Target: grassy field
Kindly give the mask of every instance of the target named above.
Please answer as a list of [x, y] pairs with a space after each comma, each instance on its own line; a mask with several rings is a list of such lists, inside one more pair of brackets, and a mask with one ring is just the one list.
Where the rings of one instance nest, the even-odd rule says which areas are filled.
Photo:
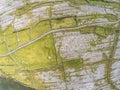
[[44, 33], [50, 30], [50, 28], [49, 21], [45, 21], [43, 22], [39, 22], [35, 24], [37, 25], [34, 25], [32, 32], [32, 38], [35, 38]]
[[10, 59], [10, 57], [0, 57], [0, 69], [3, 73], [8, 74], [15, 74], [19, 69], [15, 62]]
[[37, 42], [35, 42], [35, 43], [20, 50], [15, 53], [15, 54], [19, 55], [19, 57], [23, 59], [29, 66], [29, 68], [38, 68], [45, 67], [47, 66], [56, 64], [56, 60], [54, 59], [56, 59], [55, 54], [55, 52], [53, 44], [52, 35], [50, 35]]
[[53, 29], [62, 28], [72, 27], [76, 25], [76, 23], [74, 19], [75, 18], [66, 18], [64, 19], [52, 20], [52, 27]]
[[[56, 57], [56, 53], [55, 51], [53, 34], [51, 34], [34, 43], [19, 50], [14, 53], [10, 56], [4, 57], [0, 57], [0, 70], [7, 74], [12, 74], [11, 77], [23, 83], [33, 87], [38, 87], [36, 88], [40, 89], [40, 87], [45, 87], [44, 84], [40, 84], [42, 83], [42, 80], [36, 78], [35, 72], [27, 71], [29, 72], [22, 72], [22, 70], [33, 70], [50, 66], [56, 66], [56, 58], [60, 59], [60, 63], [58, 64], [62, 64], [62, 61], [66, 63], [64, 63], [64, 68], [67, 69], [72, 68], [79, 69], [83, 64], [83, 60], [81, 59], [76, 59], [69, 61], [67, 61], [63, 58], [59, 57], [60, 53], [61, 52], [57, 52], [58, 57]], [[48, 21], [47, 20], [43, 22], [36, 22], [32, 23], [31, 31], [29, 27], [29, 29], [22, 30], [18, 32], [14, 32], [13, 33], [14, 29], [11, 24], [5, 31], [4, 34], [5, 34], [5, 38], [7, 43], [3, 42], [4, 38], [2, 32], [2, 30], [0, 30], [0, 54], [2, 54], [6, 53], [10, 50], [12, 50], [16, 48], [20, 45], [27, 43], [36, 38], [42, 34], [50, 30], [51, 28]], [[63, 28], [72, 27], [76, 26], [76, 22], [75, 22], [74, 18], [69, 18], [70, 17], [66, 18], [53, 20], [51, 21], [52, 29]], [[103, 28], [94, 26], [96, 27], [88, 27], [80, 29], [80, 33], [84, 34], [95, 33], [96, 33], [101, 36], [105, 36], [107, 32], [107, 34], [112, 33], [111, 29], [104, 30], [106, 29]], [[95, 46], [95, 43], [93, 42], [90, 43], [94, 46]], [[97, 18], [99, 17], [93, 16], [93, 18]], [[8, 45], [8, 50], [6, 45], [6, 44]], [[77, 18], [80, 20], [81, 20], [81, 18]], [[33, 84], [35, 83], [36, 85], [34, 86]], [[31, 37], [30, 35], [31, 32]], [[17, 36], [18, 33], [18, 38]], [[11, 65], [6, 65], [9, 64]], [[39, 86], [42, 85], [44, 86]], [[20, 13], [19, 11], [18, 13]], [[34, 82], [33, 80], [34, 78]]]
[[83, 64], [82, 59], [76, 59], [74, 60], [66, 61], [64, 65], [66, 69], [75, 68], [75, 69], [79, 69], [82, 65]]
[[[55, 51], [53, 38], [52, 34], [51, 34], [36, 42], [28, 46], [23, 48], [16, 52], [11, 55], [12, 57], [12, 58], [9, 56], [4, 57], [0, 57], [0, 70], [6, 74], [11, 76], [13, 78], [23, 83], [24, 84], [28, 85], [32, 87], [33, 87], [33, 83], [32, 79], [33, 79], [31, 75], [33, 74], [35, 74], [30, 72], [20, 73], [21, 70], [35, 69], [42, 68], [50, 66], [55, 66], [56, 64], [56, 56]], [[40, 35], [49, 30], [50, 30], [50, 27], [48, 22], [43, 22], [36, 24], [35, 28], [32, 29], [32, 38], [30, 38], [30, 33], [29, 29], [23, 31], [19, 31], [18, 33], [18, 37], [17, 39], [17, 34], [16, 32], [12, 32], [14, 31], [12, 26], [10, 26], [6, 29], [4, 33], [5, 35], [5, 39], [7, 43], [3, 42], [4, 38], [2, 32], [0, 32], [0, 37], [1, 41], [0, 48], [0, 54], [4, 54], [8, 52], [10, 50], [17, 48], [17, 46], [21, 45], [28, 42], [33, 39], [37, 38]], [[34, 81], [38, 84], [35, 84], [39, 86], [41, 80], [36, 80]], [[17, 41], [18, 39], [19, 37], [19, 42]], [[7, 48], [6, 43], [8, 46], [8, 48]], [[35, 76], [34, 77], [35, 79]], [[9, 50], [8, 49], [9, 48]]]

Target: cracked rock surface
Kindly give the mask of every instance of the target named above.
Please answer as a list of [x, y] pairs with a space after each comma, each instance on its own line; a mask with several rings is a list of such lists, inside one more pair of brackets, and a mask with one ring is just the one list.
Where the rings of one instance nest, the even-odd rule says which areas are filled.
[[37, 90], [120, 90], [120, 0], [1, 0], [0, 3], [0, 76], [3, 77], [11, 78], [15, 81], [19, 82], [25, 86], [28, 86]]

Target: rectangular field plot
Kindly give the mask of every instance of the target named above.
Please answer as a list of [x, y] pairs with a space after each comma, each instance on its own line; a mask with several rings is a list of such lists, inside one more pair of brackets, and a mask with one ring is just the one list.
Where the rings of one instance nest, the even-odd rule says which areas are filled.
[[50, 26], [48, 21], [43, 21], [45, 22], [40, 22], [33, 27], [32, 32], [32, 37], [33, 39], [46, 32], [50, 30]]
[[52, 20], [52, 28], [54, 29], [66, 27], [72, 27], [76, 25], [76, 23], [74, 19], [75, 18], [63, 18], [65, 19]]
[[35, 68], [39, 68], [44, 67], [51, 66], [56, 64], [56, 56], [55, 52], [53, 39], [52, 35], [51, 35], [44, 37], [44, 38], [36, 42], [35, 42], [32, 44], [28, 46], [23, 48], [15, 53], [17, 55], [21, 58], [22, 58], [24, 62], [25, 62], [30, 66], [28, 67], [32, 69]]

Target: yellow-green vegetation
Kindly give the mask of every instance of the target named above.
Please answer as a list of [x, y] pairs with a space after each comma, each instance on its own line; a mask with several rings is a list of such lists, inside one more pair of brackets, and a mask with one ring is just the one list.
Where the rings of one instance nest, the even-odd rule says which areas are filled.
[[[65, 72], [69, 69], [75, 69], [80, 70], [83, 65], [83, 58], [79, 57], [78, 59], [68, 60], [65, 56], [64, 58], [60, 56], [62, 52], [60, 52], [61, 44], [58, 42], [60, 45], [56, 48], [58, 48], [57, 57], [54, 44], [55, 45], [54, 41], [53, 34], [50, 34], [35, 42], [27, 46], [22, 48], [8, 56], [4, 57], [0, 57], [0, 72], [3, 72], [16, 80], [19, 81], [24, 84], [37, 89], [38, 90], [46, 90], [47, 85], [49, 85], [49, 82], [45, 83], [44, 79], [42, 79], [42, 71], [43, 73], [43, 78], [44, 76], [44, 72], [48, 72], [48, 74], [49, 75], [53, 78], [51, 73], [48, 71], [52, 72], [52, 71], [57, 73], [53, 73], [55, 76], [55, 80], [57, 76], [58, 82], [62, 80], [66, 82], [65, 77], [65, 76], [69, 77], [66, 75], [71, 73]], [[81, 26], [86, 24], [90, 22], [91, 20], [94, 24], [99, 19], [103, 19], [113, 22], [111, 21], [117, 20], [117, 16], [115, 16], [111, 14], [97, 14], [99, 13], [89, 15], [81, 16], [72, 16], [57, 18], [52, 17], [52, 15], [51, 8], [54, 13], [54, 7], [58, 8], [56, 6], [52, 7], [49, 7], [62, 2], [64, 3], [64, 1], [56, 1], [54, 2], [46, 0], [42, 0], [34, 3], [30, 3], [29, 0], [24, 0], [25, 5], [18, 9], [12, 13], [15, 18], [20, 18], [26, 15], [28, 20], [29, 18], [31, 21], [28, 25], [22, 28], [23, 29], [19, 28], [19, 31], [15, 30], [13, 26], [11, 25], [3, 31], [0, 27], [0, 54], [4, 54], [9, 52], [15, 49], [15, 50], [20, 46], [25, 44], [26, 43], [30, 42], [46, 32], [47, 32], [52, 29], [66, 28], [70, 27], [74, 27], [78, 25]], [[113, 30], [112, 26], [108, 25], [95, 25], [93, 26], [88, 26], [84, 28], [78, 30], [76, 30], [82, 34], [88, 34], [92, 33], [93, 34], [98, 35], [97, 40], [98, 41], [92, 41], [88, 42], [91, 46], [96, 47], [97, 44], [102, 44], [103, 37], [107, 35], [112, 34], [116, 30]], [[98, 0], [100, 1], [94, 0], [64, 0], [66, 1], [70, 1], [69, 5], [71, 5], [70, 7], [75, 9], [72, 11], [77, 10], [77, 5], [89, 5], [87, 4], [95, 6], [94, 5], [99, 7], [106, 6], [114, 6], [118, 7], [118, 3], [113, 3], [101, 2], [104, 0]], [[48, 18], [39, 17], [31, 17], [34, 15], [32, 11], [33, 9], [42, 8], [43, 8], [44, 11], [44, 6], [48, 6], [45, 12], [47, 13], [41, 12], [44, 14], [50, 14]], [[107, 54], [103, 53], [102, 55], [105, 60], [108, 59]], [[91, 48], [86, 51], [88, 52], [92, 52]], [[111, 44], [109, 47], [105, 48], [110, 50], [111, 48]], [[65, 3], [65, 9], [69, 7], [70, 6], [67, 7]], [[65, 33], [70, 32], [72, 31], [65, 31]], [[96, 71], [96, 68], [94, 68], [93, 71]], [[52, 81], [50, 77], [49, 80], [51, 80]], [[52, 85], [51, 82], [50, 85]], [[107, 7], [102, 7], [105, 8]], [[55, 12], [56, 14], [56, 9]], [[34, 19], [33, 21], [31, 20]], [[57, 62], [55, 61], [58, 60]]]
[[6, 52], [8, 51], [5, 43], [1, 43], [3, 44], [0, 44], [0, 54], [8, 53]]
[[52, 35], [50, 35], [46, 37], [39, 41], [35, 42], [35, 43], [28, 46], [16, 52], [15, 54], [19, 55], [29, 66], [30, 69], [35, 68], [39, 68], [49, 66], [55, 65], [56, 63], [55, 51], [54, 48], [53, 39]]
[[50, 30], [50, 26], [48, 21], [43, 21], [45, 22], [39, 22], [33, 27], [32, 32], [32, 38], [35, 38], [44, 33]]
[[100, 15], [105, 18], [106, 18], [110, 21], [112, 22], [117, 19], [117, 16], [110, 14], [106, 14], [104, 15]]
[[31, 10], [39, 4], [37, 3], [30, 3], [32, 4], [27, 4], [20, 8], [16, 10], [13, 14], [20, 15], [24, 14], [28, 14], [28, 15], [32, 14]]
[[0, 43], [2, 43], [4, 39], [2, 35], [2, 29], [0, 27]]
[[20, 70], [16, 67], [18, 66], [13, 66], [15, 65], [11, 66], [1, 66], [0, 68], [4, 73], [9, 75], [10, 74], [14, 74], [18, 71]]
[[106, 29], [106, 34], [109, 35], [114, 33], [116, 29], [112, 28], [109, 24]]
[[86, 3], [87, 0], [65, 0], [71, 2], [73, 4], [84, 3]]
[[29, 42], [30, 40], [30, 34], [29, 30], [24, 30], [26, 31], [22, 31], [18, 32], [18, 36], [20, 40], [19, 44], [23, 44]]
[[101, 36], [105, 36], [106, 34], [105, 33], [105, 29], [102, 27], [97, 27], [96, 30], [96, 34]]
[[30, 1], [28, 0], [22, 0], [27, 3], [28, 2]]
[[6, 35], [6, 38], [9, 49], [12, 50], [17, 47], [18, 43], [17, 42], [16, 35], [14, 34], [8, 34], [10, 35]]
[[[95, 30], [95, 33], [100, 36], [104, 36], [113, 34], [114, 32], [115, 34], [116, 27], [115, 29], [113, 25], [106, 25], [106, 28], [104, 25], [103, 27], [97, 26]], [[112, 28], [112, 26], [113, 26], [113, 27]]]
[[105, 5], [105, 6], [110, 4], [109, 2], [109, 4], [105, 2], [98, 0], [100, 1], [96, 0], [91, 0], [90, 3], [94, 5], [98, 4], [101, 5]]
[[82, 34], [90, 33], [94, 33], [96, 28], [96, 25], [95, 27], [91, 27], [87, 26], [89, 27], [81, 28], [80, 31]]
[[12, 60], [10, 57], [0, 57], [0, 69], [6, 74], [14, 74], [19, 71], [19, 69], [15, 62], [13, 61]]
[[3, 41], [4, 39], [1, 28], [0, 30], [0, 54], [3, 54], [8, 52], [8, 50], [4, 41]]
[[[60, 53], [58, 50], [58, 57], [56, 57], [56, 53], [55, 51], [53, 35], [51, 34], [47, 36], [36, 42], [17, 51], [11, 55], [13, 57], [7, 56], [9, 57], [0, 57], [0, 69], [7, 74], [12, 74], [11, 77], [23, 83], [32, 87], [34, 87], [39, 90], [42, 86], [42, 90], [46, 87], [42, 80], [39, 78], [35, 76], [37, 76], [36, 73], [38, 72], [33, 72], [32, 70], [43, 68], [50, 66], [55, 66], [56, 64], [56, 58], [60, 59], [59, 60], [58, 64], [62, 65], [63, 64], [62, 71], [64, 66], [64, 70], [65, 69], [71, 68], [78, 69], [82, 68], [83, 62], [82, 58], [77, 59], [68, 61], [64, 58], [60, 57]], [[21, 45], [31, 41], [32, 40], [38, 37], [42, 34], [50, 30], [51, 29], [50, 24], [50, 22], [46, 20], [41, 22], [38, 21], [30, 23], [27, 27], [30, 27], [27, 29], [17, 31], [19, 32], [12, 30], [15, 29], [11, 26], [8, 27], [4, 32], [7, 43], [3, 42], [2, 43], [3, 39], [2, 30], [0, 30], [0, 50], [0, 54], [3, 54], [8, 52], [7, 47], [6, 45], [7, 44], [9, 49], [12, 50], [16, 48], [17, 48], [18, 45]], [[76, 26], [76, 22], [74, 18], [68, 17], [69, 18], [56, 19], [51, 21], [52, 29], [63, 28], [72, 27]], [[97, 35], [104, 36], [107, 34], [112, 33], [111, 29], [108, 28], [106, 31], [105, 28], [96, 26], [92, 26], [94, 27], [86, 27], [81, 29], [77, 32], [80, 32], [84, 34], [91, 33], [96, 33]], [[79, 20], [87, 20], [96, 19], [99, 17], [106, 17], [107, 19], [107, 15], [105, 16], [94, 14], [96, 15], [85, 17], [79, 17], [77, 18], [78, 20], [80, 22]], [[96, 45], [94, 41], [93, 42], [91, 40], [90, 44], [93, 46], [97, 46]], [[64, 79], [63, 74], [63, 70], [62, 73], [60, 77], [62, 79]], [[115, 16], [109, 15], [109, 17], [116, 18]], [[23, 70], [28, 71], [26, 72], [19, 72]], [[20, 12], [21, 14], [22, 10], [22, 8]], [[20, 41], [18, 42], [17, 40], [19, 39]], [[50, 10], [47, 11], [50, 13]], [[28, 9], [30, 8], [28, 5]], [[18, 33], [18, 37], [17, 39], [17, 35]]]
[[[42, 84], [42, 80], [38, 79], [38, 81], [35, 77], [37, 75], [32, 75], [35, 73], [29, 72], [22, 73], [19, 71], [26, 69], [24, 70], [30, 69], [34, 69], [41, 68], [49, 66], [55, 66], [56, 64], [56, 57], [53, 38], [52, 34], [51, 34], [32, 44], [24, 48], [23, 48], [11, 55], [13, 57], [7, 56], [9, 57], [0, 57], [0, 69], [8, 75], [9, 75], [13, 78], [23, 83], [24, 84], [28, 85], [32, 87], [38, 87], [36, 88], [40, 89], [40, 84], [43, 90], [43, 88], [44, 84]], [[0, 44], [0, 54], [3, 54], [8, 52], [7, 47], [6, 45], [7, 44], [9, 49], [12, 50], [16, 48], [17, 48], [18, 45], [21, 45], [30, 41], [30, 30], [28, 29], [22, 31], [14, 32], [13, 27], [11, 26], [9, 26], [4, 32], [7, 43], [5, 44], [4, 42]], [[32, 33], [32, 39], [34, 39], [36, 38], [45, 32], [48, 32], [46, 31], [50, 30], [50, 26], [48, 21], [44, 21], [46, 22], [41, 22], [37, 24], [33, 27], [31, 31]], [[1, 31], [0, 35], [1, 39], [1, 43], [4, 39], [3, 34], [2, 35], [2, 30], [0, 30]], [[17, 35], [18, 32], [19, 41], [20, 40], [18, 44], [18, 39], [16, 35]], [[33, 83], [33, 78], [30, 77], [34, 77], [34, 82]], [[36, 82], [35, 86], [32, 84]]]
[[95, 41], [90, 41], [92, 42], [89, 42], [91, 46], [94, 46], [95, 48], [96, 44]]
[[6, 42], [7, 44], [9, 49], [11, 50], [17, 47], [18, 44], [16, 36], [16, 33], [13, 33], [13, 27], [11, 25], [4, 31]]
[[62, 19], [52, 20], [52, 28], [54, 29], [66, 27], [72, 27], [76, 25], [76, 23], [74, 19], [75, 18], [64, 18]]
[[[14, 74], [15, 72], [18, 71], [18, 69], [15, 62], [14, 61], [12, 61], [12, 59], [9, 57], [6, 56], [6, 57], [0, 57], [0, 69], [1, 69], [1, 71], [3, 71], [4, 73], [6, 73], [6, 74]], [[7, 49], [6, 43], [3, 40], [5, 40], [3, 39], [3, 34], [2, 34], [3, 33], [2, 30], [0, 30], [0, 39], [1, 39], [1, 43], [0, 43], [0, 54], [4, 54], [8, 52], [8, 49]], [[10, 40], [11, 41], [10, 44], [12, 44], [12, 40], [13, 40], [13, 43], [14, 43], [14, 40], [13, 39], [15, 38], [11, 38], [9, 37], [10, 34], [8, 36], [9, 39], [12, 39]], [[8, 33], [6, 31], [4, 32], [6, 36]], [[10, 27], [8, 28], [9, 29]], [[5, 32], [6, 32], [6, 33]], [[14, 45], [13, 46], [14, 46]]]
[[90, 0], [90, 3], [94, 5], [98, 5], [96, 4], [100, 5], [107, 6], [116, 6], [117, 7], [118, 6], [119, 8], [119, 4], [117, 3], [111, 3], [106, 1], [100, 0], [102, 1], [98, 0], [100, 1], [96, 0]]
[[67, 61], [64, 63], [64, 66], [66, 69], [71, 68], [75, 68], [76, 69], [81, 67], [83, 63], [83, 60], [81, 58], [79, 59]]
[[[18, 67], [22, 69], [29, 69], [45, 67], [55, 65], [56, 63], [55, 49], [54, 46], [53, 37], [54, 36], [50, 35], [48, 36], [47, 36], [40, 40], [36, 42], [31, 45], [24, 48], [23, 48], [12, 55], [12, 56], [15, 61], [19, 65]], [[17, 37], [17, 32], [14, 32], [13, 28], [14, 27], [10, 26], [4, 31], [5, 37], [5, 38], [7, 42], [6, 45], [4, 42], [0, 44], [0, 53], [3, 54], [4, 54], [8, 52], [7, 46], [8, 44], [8, 48], [11, 50], [15, 49], [19, 45], [21, 45], [30, 41], [30, 32], [28, 28], [28, 30], [20, 31], [18, 33], [18, 38]], [[35, 25], [35, 27], [33, 27], [32, 32], [32, 39], [38, 38], [37, 37], [45, 32], [48, 32], [46, 31], [50, 30], [50, 26], [48, 21], [44, 21], [46, 22], [41, 22]], [[0, 36], [3, 41], [2, 37], [3, 39], [2, 31], [0, 34], [1, 34]], [[5, 68], [9, 70], [9, 69], [12, 70], [11, 68]], [[18, 39], [19, 39], [20, 40], [18, 44]]]
[[0, 28], [0, 54], [3, 54], [7, 52], [8, 51], [6, 45], [3, 40], [4, 40], [3, 33], [2, 35], [2, 30]]

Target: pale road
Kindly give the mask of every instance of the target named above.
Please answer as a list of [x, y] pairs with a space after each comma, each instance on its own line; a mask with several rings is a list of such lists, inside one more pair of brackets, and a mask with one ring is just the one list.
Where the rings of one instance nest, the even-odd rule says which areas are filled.
[[50, 34], [53, 33], [64, 31], [76, 30], [82, 28], [89, 26], [101, 25], [105, 24], [103, 25], [112, 24], [119, 23], [120, 21], [120, 19], [117, 20], [117, 21], [105, 23], [97, 23], [91, 24], [80, 26], [73, 27], [67, 28], [63, 28], [59, 29], [49, 30], [49, 31], [44, 33], [38, 37], [32, 40], [31, 41], [20, 46], [19, 46], [13, 50], [10, 51], [4, 54], [0, 54], [0, 58], [1, 57], [7, 56], [19, 50], [20, 49], [25, 47], [37, 41]]

